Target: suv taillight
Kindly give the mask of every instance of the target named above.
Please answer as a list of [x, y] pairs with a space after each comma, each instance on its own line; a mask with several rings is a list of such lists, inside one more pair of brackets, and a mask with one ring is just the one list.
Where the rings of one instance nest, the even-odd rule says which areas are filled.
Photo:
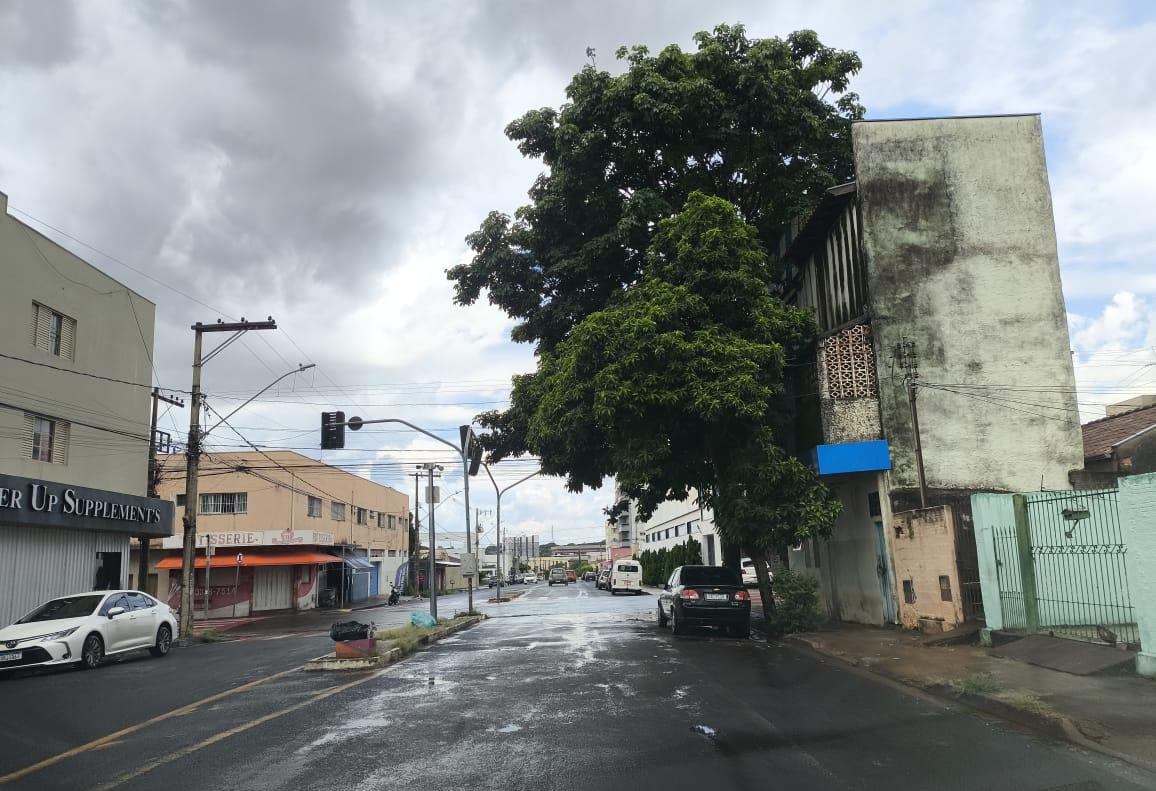
[[698, 600], [700, 597], [698, 592], [693, 589], [684, 589], [679, 593], [679, 597], [683, 600]]
[[751, 597], [749, 592], [745, 590], [739, 590], [734, 595], [736, 600], [746, 601], [750, 601]]

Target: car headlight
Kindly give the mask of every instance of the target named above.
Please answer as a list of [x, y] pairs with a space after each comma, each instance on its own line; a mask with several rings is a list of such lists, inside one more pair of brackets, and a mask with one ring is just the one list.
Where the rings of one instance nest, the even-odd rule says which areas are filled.
[[56, 640], [68, 637], [69, 636], [76, 632], [79, 627], [74, 627], [69, 629], [47, 634], [33, 639], [45, 641]]

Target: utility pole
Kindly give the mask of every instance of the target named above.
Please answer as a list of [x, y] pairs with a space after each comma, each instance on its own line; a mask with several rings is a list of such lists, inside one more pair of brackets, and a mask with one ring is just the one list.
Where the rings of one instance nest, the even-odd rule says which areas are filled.
[[436, 622], [438, 616], [437, 610], [436, 559], [435, 544], [436, 536], [435, 525], [434, 490], [435, 471], [439, 472], [445, 469], [440, 465], [428, 462], [418, 466], [418, 468], [428, 472], [427, 511], [429, 526], [429, 559], [427, 576], [430, 592], [430, 614]]
[[409, 570], [408, 579], [413, 595], [420, 595], [420, 590], [418, 582], [418, 569], [420, 561], [420, 525], [418, 505], [420, 501], [420, 486], [421, 472], [413, 473], [415, 481], [413, 508], [410, 530], [409, 563]]
[[918, 357], [913, 341], [904, 340], [896, 344], [894, 356], [904, 370], [903, 380], [906, 391], [912, 426], [914, 451], [915, 452], [921, 508], [927, 508], [927, 488], [917, 408], [918, 376]]
[[[207, 324], [197, 323], [191, 326], [195, 334], [190, 405], [190, 423], [187, 441], [187, 460], [182, 563], [182, 579], [180, 637], [183, 642], [192, 637], [194, 617], [194, 572], [197, 518], [199, 507], [199, 461], [201, 453], [200, 407], [202, 399], [201, 386], [201, 374], [203, 366], [249, 330], [276, 330], [276, 324], [272, 317], [262, 322], [248, 322], [242, 317], [241, 322]], [[203, 334], [207, 332], [227, 332], [232, 334], [209, 353], [202, 355]]]
[[[157, 429], [158, 417], [158, 402], [162, 401], [173, 406], [184, 407], [184, 402], [179, 399], [164, 395], [155, 386], [150, 394], [152, 399], [148, 464], [147, 497], [156, 498], [159, 474], [157, 456], [160, 437]], [[139, 536], [138, 544], [137, 590], [145, 592], [149, 564], [150, 546], [150, 538], [146, 536]], [[170, 441], [165, 441], [166, 449]]]

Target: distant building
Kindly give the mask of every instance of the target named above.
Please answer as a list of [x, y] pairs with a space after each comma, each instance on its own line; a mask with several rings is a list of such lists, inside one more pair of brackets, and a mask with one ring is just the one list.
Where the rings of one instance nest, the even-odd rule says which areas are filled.
[[172, 530], [172, 504], [146, 497], [155, 305], [9, 214], [7, 196], [0, 192], [0, 370], [0, 626], [7, 625], [47, 599], [88, 590], [127, 587], [131, 536], [166, 537]]
[[[216, 453], [201, 463], [195, 584], [196, 615], [201, 618], [207, 601], [209, 617], [227, 617], [274, 610], [298, 610], [360, 602], [371, 596], [389, 592], [389, 582], [402, 584], [407, 563], [409, 499], [404, 493], [292, 451]], [[175, 505], [175, 533], [150, 553], [150, 576], [145, 586], [175, 607], [180, 602], [183, 531], [180, 527], [185, 507], [185, 457], [171, 454], [160, 458], [162, 480], [157, 491]], [[215, 551], [211, 561], [204, 554], [211, 543]]]
[[686, 501], [666, 501], [657, 508], [649, 520], [639, 523], [640, 551], [668, 548], [684, 543], [691, 537], [700, 543], [703, 564], [712, 565], [722, 565], [721, 544], [715, 530], [713, 515], [709, 509], [701, 509], [697, 503], [697, 492], [693, 491]]
[[1107, 416], [1083, 425], [1084, 470], [1076, 484], [1082, 488], [1113, 487], [1121, 475], [1156, 472], [1156, 395], [1146, 395], [1108, 406], [1106, 410]]
[[540, 553], [538, 535], [514, 536], [504, 536], [502, 537], [503, 555], [503, 569], [506, 573], [517, 572], [521, 564], [533, 565], [531, 561], [539, 557]]

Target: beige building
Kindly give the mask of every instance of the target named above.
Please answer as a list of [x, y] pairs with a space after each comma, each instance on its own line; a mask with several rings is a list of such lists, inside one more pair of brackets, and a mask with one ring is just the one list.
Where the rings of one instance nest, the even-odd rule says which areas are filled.
[[168, 536], [172, 507], [146, 498], [154, 304], [9, 214], [7, 196], [0, 192], [0, 445], [0, 625], [5, 625], [50, 597], [127, 584], [129, 535]]
[[[198, 617], [222, 617], [240, 616], [262, 611], [301, 609], [358, 602], [380, 593], [386, 593], [407, 560], [409, 499], [404, 493], [292, 451], [214, 453], [201, 458], [195, 596]], [[185, 456], [174, 454], [160, 457], [159, 497], [174, 502], [173, 536], [150, 554], [150, 578], [144, 586], [174, 604], [180, 602], [180, 554], [185, 506]], [[208, 602], [206, 598], [206, 567], [208, 571]], [[212, 546], [211, 561], [205, 552]]]

